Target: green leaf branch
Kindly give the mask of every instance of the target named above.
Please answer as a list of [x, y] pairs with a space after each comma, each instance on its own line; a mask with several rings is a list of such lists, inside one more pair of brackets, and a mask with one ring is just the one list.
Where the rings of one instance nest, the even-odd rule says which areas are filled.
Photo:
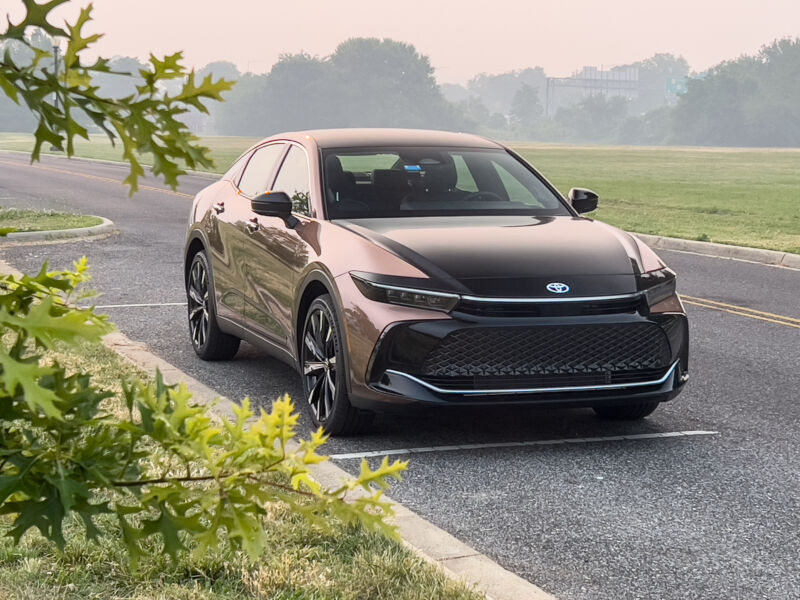
[[[77, 287], [89, 280], [85, 258], [71, 271], [48, 272], [45, 267], [35, 276], [7, 276], [0, 279], [0, 326], [6, 334], [0, 352], [0, 514], [12, 516], [9, 534], [17, 542], [32, 527], [63, 549], [65, 520], [70, 514], [79, 516], [89, 539], [111, 534], [108, 520], [97, 517], [110, 514], [118, 525], [133, 565], [155, 546], [146, 540], [156, 538], [171, 557], [190, 547], [198, 554], [218, 546], [225, 539], [255, 558], [264, 551], [267, 538], [265, 528], [271, 504], [284, 503], [311, 522], [327, 528], [333, 518], [396, 537], [387, 519], [392, 513], [391, 504], [382, 496], [390, 480], [399, 480], [408, 463], [384, 460], [375, 471], [364, 461], [359, 475], [334, 490], [325, 489], [313, 478], [312, 467], [329, 459], [318, 452], [328, 438], [319, 429], [306, 440], [297, 440], [298, 415], [288, 395], [275, 401], [269, 410], [254, 411], [248, 399], [235, 406], [233, 420], [213, 415], [209, 407], [195, 403], [186, 385], [167, 385], [159, 372], [153, 381], [123, 382], [124, 418], [110, 413], [106, 402], [112, 394], [95, 387], [88, 373], [68, 373], [59, 363], [47, 363], [44, 352], [62, 343], [69, 347], [97, 341], [113, 328], [103, 316], [70, 304]], [[364, 491], [355, 499], [348, 496], [356, 488]]]
[[[0, 89], [17, 104], [23, 103], [33, 112], [38, 122], [31, 159], [39, 161], [42, 145], [49, 144], [71, 156], [75, 153], [75, 137], [89, 139], [89, 128], [93, 126], [107, 135], [113, 144], [120, 141], [123, 157], [131, 166], [126, 182], [133, 193], [138, 189], [138, 179], [146, 174], [140, 159], [143, 153], [152, 155], [152, 172], [175, 189], [179, 177], [189, 169], [213, 167], [210, 150], [202, 145], [181, 120], [182, 116], [193, 110], [208, 113], [207, 102], [222, 100], [222, 93], [232, 88], [233, 82], [208, 76], [198, 82], [194, 72], [181, 65], [182, 53], [178, 52], [160, 59], [151, 54], [147, 68], [134, 73], [112, 71], [106, 58], [98, 58], [92, 63], [83, 62], [83, 53], [102, 38], [102, 34], [86, 34], [85, 27], [91, 22], [92, 4], [83, 9], [75, 21], [60, 27], [50, 23], [51, 11], [69, 0], [53, 0], [40, 4], [33, 0], [23, 0], [25, 15], [14, 25], [9, 18], [6, 30], [0, 35], [5, 51], [0, 59]], [[108, 73], [131, 78], [137, 82], [135, 93], [121, 98], [105, 97], [93, 82], [93, 75]], [[52, 60], [53, 54], [33, 45], [27, 34], [36, 27], [53, 37], [55, 43], [66, 42], [62, 68], [57, 72]], [[19, 43], [29, 50], [30, 60], [15, 59], [7, 42]], [[181, 85], [175, 93], [168, 93], [164, 83], [176, 81]]]

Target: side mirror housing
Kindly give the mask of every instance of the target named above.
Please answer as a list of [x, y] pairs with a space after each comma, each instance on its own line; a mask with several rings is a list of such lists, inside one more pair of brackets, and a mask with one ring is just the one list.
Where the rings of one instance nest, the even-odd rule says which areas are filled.
[[586, 213], [594, 211], [597, 207], [599, 198], [597, 194], [590, 190], [582, 188], [572, 188], [569, 192], [568, 197], [573, 208], [579, 213]]
[[266, 216], [277, 217], [283, 220], [289, 228], [294, 228], [299, 222], [292, 214], [292, 202], [289, 196], [284, 192], [277, 191], [262, 194], [251, 200], [251, 207], [252, 211], [259, 215]]

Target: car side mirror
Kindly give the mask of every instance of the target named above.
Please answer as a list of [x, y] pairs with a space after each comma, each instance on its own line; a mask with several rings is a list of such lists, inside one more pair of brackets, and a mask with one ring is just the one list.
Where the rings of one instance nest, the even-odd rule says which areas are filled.
[[293, 228], [300, 222], [292, 215], [292, 210], [293, 206], [290, 197], [284, 192], [277, 191], [275, 192], [267, 192], [258, 196], [251, 201], [251, 207], [252, 211], [259, 215], [277, 217], [282, 219], [288, 227]]
[[586, 213], [594, 211], [597, 207], [599, 198], [597, 194], [590, 190], [581, 188], [572, 188], [569, 192], [568, 197], [573, 208], [579, 213]]

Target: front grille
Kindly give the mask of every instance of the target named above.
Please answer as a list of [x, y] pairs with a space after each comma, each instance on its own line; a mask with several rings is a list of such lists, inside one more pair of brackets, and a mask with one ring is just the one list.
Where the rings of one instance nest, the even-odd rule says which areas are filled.
[[635, 313], [643, 306], [643, 299], [640, 295], [635, 297], [611, 300], [600, 300], [581, 302], [550, 302], [546, 303], [461, 300], [454, 311], [476, 316], [493, 317], [542, 317], [581, 316]]
[[637, 374], [647, 378], [659, 369], [662, 373], [669, 366], [670, 354], [669, 342], [661, 328], [651, 323], [617, 323], [611, 324], [505, 327], [480, 327], [460, 329], [448, 334], [426, 357], [421, 365], [420, 376], [427, 381], [445, 383], [444, 378], [456, 384], [466, 385], [468, 379], [474, 384], [477, 377], [487, 382], [502, 380], [511, 387], [524, 380], [528, 386], [535, 382], [536, 387], [547, 387], [569, 381], [566, 385], [585, 385], [614, 383], [609, 379]]

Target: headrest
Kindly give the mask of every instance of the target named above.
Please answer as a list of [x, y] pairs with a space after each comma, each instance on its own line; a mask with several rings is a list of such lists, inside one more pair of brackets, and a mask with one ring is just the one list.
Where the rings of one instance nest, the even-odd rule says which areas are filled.
[[426, 165], [424, 173], [424, 184], [428, 191], [433, 192], [438, 192], [447, 191], [455, 188], [457, 180], [457, 171], [454, 162], [450, 161], [433, 165]]
[[408, 178], [405, 172], [400, 170], [386, 169], [375, 169], [373, 173], [372, 183], [374, 188], [378, 189], [404, 190], [409, 187]]
[[346, 181], [342, 165], [340, 159], [335, 155], [328, 155], [325, 162], [326, 178], [326, 185], [332, 190], [337, 191], [342, 189], [346, 185]]

